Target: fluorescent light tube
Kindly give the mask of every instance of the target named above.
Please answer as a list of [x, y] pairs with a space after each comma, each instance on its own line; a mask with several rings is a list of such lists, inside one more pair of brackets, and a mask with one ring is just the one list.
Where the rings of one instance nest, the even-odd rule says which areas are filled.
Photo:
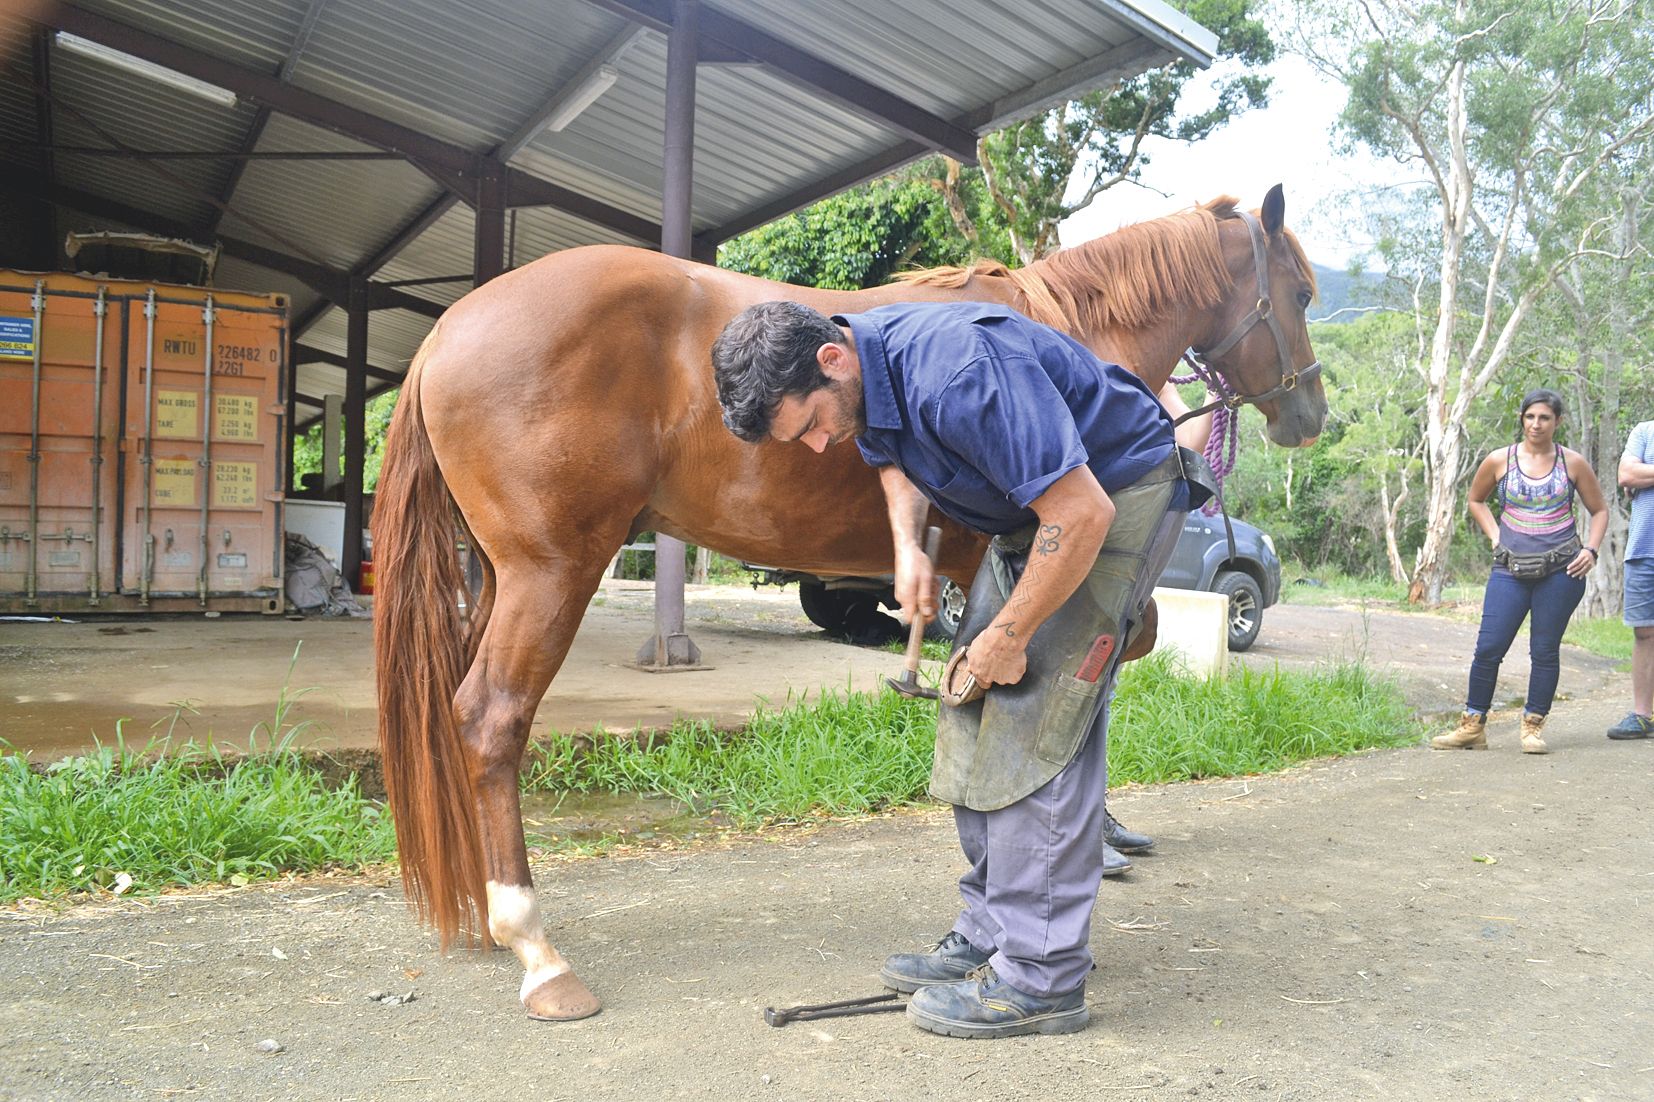
[[59, 30], [54, 38], [58, 46], [70, 52], [101, 61], [111, 66], [152, 80], [156, 82], [212, 101], [226, 107], [235, 107], [238, 98], [234, 92], [87, 39]]
[[618, 69], [611, 65], [602, 65], [577, 87], [571, 90], [546, 121], [544, 130], [552, 132], [561, 131], [571, 123], [617, 81], [619, 74]]

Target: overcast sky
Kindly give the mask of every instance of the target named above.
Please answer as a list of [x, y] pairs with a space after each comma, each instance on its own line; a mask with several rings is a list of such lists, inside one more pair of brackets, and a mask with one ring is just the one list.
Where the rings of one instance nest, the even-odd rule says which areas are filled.
[[1065, 221], [1059, 228], [1065, 245], [1087, 240], [1126, 224], [1164, 215], [1224, 193], [1234, 194], [1247, 209], [1258, 207], [1269, 186], [1284, 184], [1288, 224], [1316, 263], [1342, 268], [1366, 247], [1361, 220], [1352, 215], [1352, 190], [1403, 178], [1400, 166], [1365, 155], [1339, 155], [1333, 147], [1332, 127], [1347, 98], [1342, 85], [1324, 79], [1299, 57], [1283, 57], [1269, 68], [1274, 78], [1268, 107], [1245, 113], [1202, 142], [1191, 146], [1148, 138], [1143, 148], [1151, 161], [1142, 173], [1143, 187], [1125, 183], [1106, 191], [1088, 208]]

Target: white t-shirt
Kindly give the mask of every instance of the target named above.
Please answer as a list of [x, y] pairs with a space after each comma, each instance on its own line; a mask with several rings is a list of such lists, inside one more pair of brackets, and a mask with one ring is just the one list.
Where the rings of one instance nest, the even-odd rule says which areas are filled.
[[[1654, 558], [1654, 486], [1637, 491], [1633, 497], [1625, 557], [1629, 559], [1642, 558]], [[1622, 458], [1645, 463], [1654, 463], [1654, 421], [1643, 421], [1632, 429]]]

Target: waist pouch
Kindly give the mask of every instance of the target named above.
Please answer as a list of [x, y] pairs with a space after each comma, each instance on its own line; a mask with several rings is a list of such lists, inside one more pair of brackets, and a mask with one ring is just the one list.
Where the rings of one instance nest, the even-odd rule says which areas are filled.
[[1564, 544], [1547, 552], [1524, 554], [1513, 553], [1500, 546], [1494, 547], [1493, 560], [1495, 565], [1503, 568], [1514, 577], [1524, 580], [1537, 580], [1548, 576], [1562, 569], [1578, 555], [1583, 546], [1576, 533]]

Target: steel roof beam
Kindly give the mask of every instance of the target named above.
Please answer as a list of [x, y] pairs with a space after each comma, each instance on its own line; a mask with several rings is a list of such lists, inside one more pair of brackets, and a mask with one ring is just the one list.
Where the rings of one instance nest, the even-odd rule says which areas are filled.
[[[294, 365], [308, 363], [321, 363], [348, 370], [351, 366], [348, 357], [303, 344], [294, 344]], [[369, 364], [366, 368], [366, 374], [371, 377], [398, 384], [403, 380], [405, 374]]]
[[[312, 0], [285, 58], [276, 75], [278, 80], [285, 82], [289, 80], [310, 39], [323, 8], [329, 0]], [[248, 166], [248, 158], [244, 157], [233, 163], [219, 194], [219, 202], [205, 227], [206, 237], [216, 235], [228, 206]], [[272, 112], [268, 106], [260, 106], [242, 142], [241, 153], [249, 155], [253, 153], [267, 126]]]
[[[523, 124], [490, 153], [504, 163], [528, 146], [543, 128], [546, 120], [563, 103], [569, 90], [576, 87], [601, 65], [614, 63], [643, 33], [641, 28], [628, 28], [605, 44], [571, 80], [564, 82]], [[459, 199], [451, 189], [446, 191], [397, 230], [387, 242], [352, 270], [358, 275], [371, 276], [387, 264], [442, 217]], [[318, 321], [328, 307], [324, 305], [310, 310], [295, 323], [296, 332], [302, 332]], [[651, 244], [658, 243], [658, 227], [650, 227], [655, 236], [645, 239]]]
[[[51, 33], [41, 29], [33, 36], [32, 47], [33, 76], [37, 90], [35, 95], [37, 136], [44, 147], [39, 162], [44, 176], [49, 183], [55, 181], [56, 173], [51, 92]], [[41, 224], [43, 268], [52, 269], [56, 267], [58, 247], [55, 211], [50, 211]]]
[[257, 152], [245, 150], [235, 152], [212, 150], [147, 150], [70, 145], [0, 139], [0, 148], [40, 150], [49, 154], [68, 154], [93, 157], [106, 157], [134, 160], [339, 161], [373, 161], [404, 160], [401, 154], [386, 152], [342, 151], [271, 151]]
[[[80, 190], [52, 184], [37, 173], [14, 169], [0, 174], [0, 191], [102, 217], [167, 237], [188, 238], [192, 227], [120, 202]], [[223, 254], [294, 277], [335, 303], [345, 301], [350, 281], [350, 273], [302, 259], [253, 243], [231, 238], [219, 238]], [[441, 304], [377, 284], [369, 284], [370, 302], [374, 308], [397, 308], [436, 318], [446, 309]]]
[[[717, 57], [723, 63], [741, 56], [768, 66], [795, 83], [806, 86], [862, 117], [970, 165], [976, 163], [976, 132], [934, 114], [878, 86], [713, 7], [703, 6], [698, 13], [699, 36], [718, 48]], [[670, 6], [660, 0], [587, 0], [593, 4], [664, 34], [669, 31], [672, 19]]]
[[[298, 119], [376, 147], [405, 155], [414, 165], [446, 186], [473, 198], [480, 161], [489, 158], [361, 110], [302, 89], [269, 75], [254, 72], [84, 9], [47, 0], [0, 0], [0, 12], [78, 35], [232, 91], [242, 97]], [[510, 206], [552, 206], [620, 233], [652, 243], [659, 240], [659, 226], [637, 215], [504, 165]]]

